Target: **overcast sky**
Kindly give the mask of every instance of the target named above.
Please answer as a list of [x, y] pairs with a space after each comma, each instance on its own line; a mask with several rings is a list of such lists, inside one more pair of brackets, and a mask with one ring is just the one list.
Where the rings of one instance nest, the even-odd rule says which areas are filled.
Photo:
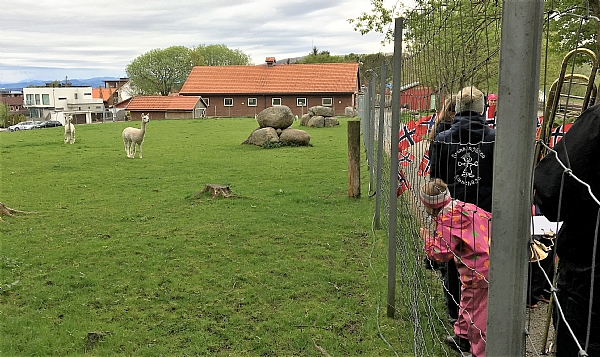
[[96, 77], [126, 77], [125, 68], [135, 58], [153, 49], [179, 45], [191, 47], [203, 44], [223, 44], [232, 49], [238, 49], [250, 56], [255, 64], [263, 63], [266, 57], [273, 56], [277, 59], [307, 55], [315, 45], [319, 50], [327, 50], [333, 55], [392, 52], [393, 45], [381, 46], [381, 34], [360, 35], [346, 19], [358, 17], [362, 12], [371, 12], [370, 0], [144, 0], [99, 1], [95, 0], [2, 0], [0, 7], [0, 84], [33, 79], [45, 80], [82, 79]]

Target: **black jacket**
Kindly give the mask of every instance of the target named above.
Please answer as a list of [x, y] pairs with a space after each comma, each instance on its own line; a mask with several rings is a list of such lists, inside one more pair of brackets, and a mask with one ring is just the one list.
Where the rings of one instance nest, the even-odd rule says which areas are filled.
[[474, 204], [491, 213], [493, 168], [493, 155], [495, 136], [495, 130], [488, 127], [483, 116], [475, 112], [462, 112], [456, 114], [450, 128], [437, 134], [435, 139], [431, 144], [429, 153], [431, 162], [430, 178], [440, 178], [446, 182], [453, 198], [466, 202]]
[[[590, 267], [591, 263], [596, 223], [600, 207], [593, 199], [588, 192], [588, 188], [568, 175], [564, 175], [564, 182], [561, 195], [561, 185], [564, 170], [553, 153], [549, 153], [536, 167], [534, 173], [534, 200], [544, 215], [551, 221], [562, 220], [563, 224], [558, 234], [557, 245], [557, 253], [562, 263], [582, 267]], [[596, 198], [600, 198], [600, 104], [589, 108], [580, 116], [558, 144], [554, 148], [562, 162], [571, 169], [574, 175], [591, 186], [592, 191]]]

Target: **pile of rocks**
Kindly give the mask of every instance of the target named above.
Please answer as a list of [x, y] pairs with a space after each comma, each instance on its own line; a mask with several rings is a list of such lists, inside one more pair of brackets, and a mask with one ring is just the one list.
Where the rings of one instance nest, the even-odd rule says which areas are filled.
[[300, 122], [300, 126], [319, 127], [331, 127], [339, 125], [339, 121], [334, 115], [334, 110], [332, 107], [318, 106], [314, 106], [308, 109], [308, 113], [303, 115]]
[[250, 144], [262, 147], [266, 141], [271, 144], [283, 143], [282, 144], [297, 146], [308, 146], [310, 141], [310, 135], [304, 131], [290, 128], [293, 123], [295, 118], [290, 108], [286, 106], [282, 105], [280, 106], [275, 106], [265, 109], [258, 114], [256, 118], [260, 128], [254, 130], [246, 140], [241, 144]]

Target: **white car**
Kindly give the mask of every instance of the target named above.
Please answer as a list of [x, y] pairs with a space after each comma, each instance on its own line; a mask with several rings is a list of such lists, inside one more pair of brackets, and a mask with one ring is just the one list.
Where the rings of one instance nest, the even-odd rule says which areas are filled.
[[24, 121], [26, 122], [21, 122], [17, 124], [8, 127], [8, 130], [12, 132], [14, 131], [25, 130], [35, 129], [40, 123], [35, 121]]

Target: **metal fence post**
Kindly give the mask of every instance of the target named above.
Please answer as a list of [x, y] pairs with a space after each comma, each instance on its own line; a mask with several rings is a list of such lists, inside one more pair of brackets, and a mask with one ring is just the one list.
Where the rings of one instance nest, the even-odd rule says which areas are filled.
[[387, 66], [384, 61], [381, 66], [380, 79], [380, 97], [379, 116], [377, 138], [377, 160], [375, 173], [376, 177], [376, 200], [374, 222], [375, 229], [381, 229], [380, 215], [381, 205], [382, 168], [383, 160], [383, 140], [384, 126], [385, 104], [385, 94], [386, 86], [385, 79], [387, 76]]
[[491, 239], [486, 352], [487, 357], [524, 356], [526, 338], [525, 331], [526, 288], [528, 267], [528, 238], [531, 234], [531, 186], [537, 112], [543, 15], [543, 0], [504, 0], [502, 7], [502, 28], [500, 49], [499, 96], [497, 128], [494, 159], [493, 212]]
[[396, 260], [397, 200], [398, 174], [398, 138], [400, 115], [400, 99], [402, 52], [402, 39], [404, 18], [395, 18], [394, 42], [393, 71], [392, 96], [391, 95], [392, 107], [391, 144], [390, 153], [390, 192], [388, 242], [388, 274], [387, 317], [394, 317], [395, 307]]

